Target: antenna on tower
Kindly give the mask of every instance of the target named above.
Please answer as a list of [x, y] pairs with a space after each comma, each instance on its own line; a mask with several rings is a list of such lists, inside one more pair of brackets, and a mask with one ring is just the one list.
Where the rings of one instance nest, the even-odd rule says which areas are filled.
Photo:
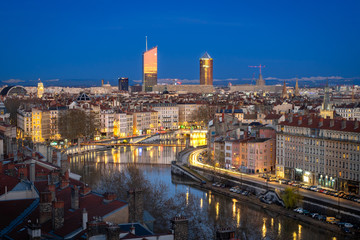
[[146, 51], [148, 51], [148, 50], [147, 37], [146, 35]]

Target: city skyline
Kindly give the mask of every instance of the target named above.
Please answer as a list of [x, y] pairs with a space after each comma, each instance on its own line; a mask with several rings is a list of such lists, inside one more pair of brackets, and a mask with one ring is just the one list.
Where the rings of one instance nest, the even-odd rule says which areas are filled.
[[[149, 44], [161, 46], [158, 62], [159, 68], [158, 79], [198, 80], [199, 72], [197, 59], [207, 50], [217, 62], [214, 71], [214, 84], [219, 80], [224, 85], [235, 80], [251, 79], [256, 70], [248, 69], [248, 65], [265, 64], [267, 67], [263, 75], [265, 80], [277, 79], [294, 79], [297, 75], [301, 82], [303, 77], [315, 80], [326, 78], [356, 79], [360, 77], [358, 56], [360, 49], [357, 43], [360, 33], [356, 27], [360, 21], [356, 14], [360, 6], [357, 1], [351, 1], [346, 5], [331, 1], [319, 1], [293, 4], [285, 2], [275, 4], [266, 2], [250, 3], [210, 4], [205, 6], [200, 2], [192, 3], [186, 2], [181, 6], [161, 2], [147, 7], [146, 11], [137, 9], [135, 5], [130, 3], [112, 3], [104, 4], [88, 3], [85, 7], [81, 4], [74, 4], [69, 8], [69, 2], [55, 3], [33, 3], [23, 2], [20, 6], [8, 2], [2, 6], [0, 17], [3, 24], [0, 29], [6, 37], [1, 39], [0, 80], [5, 84], [34, 80], [40, 77], [45, 83], [62, 81], [71, 82], [77, 79], [116, 79], [120, 76], [127, 76], [134, 84], [141, 79], [141, 54], [144, 50], [143, 41], [145, 35], [149, 36]], [[52, 12], [55, 7], [58, 11]], [[117, 13], [122, 9], [122, 14]]]

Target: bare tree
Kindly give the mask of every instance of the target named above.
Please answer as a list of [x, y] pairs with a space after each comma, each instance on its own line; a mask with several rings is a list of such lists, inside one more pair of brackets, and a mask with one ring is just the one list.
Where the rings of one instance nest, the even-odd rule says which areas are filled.
[[198, 110], [193, 112], [191, 117], [194, 121], [203, 126], [207, 126], [208, 122], [213, 119], [216, 111], [216, 107], [215, 106], [207, 105], [203, 105], [205, 106], [201, 106]]
[[74, 140], [80, 138], [93, 138], [96, 133], [98, 129], [98, 123], [93, 115], [95, 113], [86, 113], [85, 111], [78, 109], [68, 109], [60, 114], [58, 121], [59, 132], [63, 139], [67, 139]]

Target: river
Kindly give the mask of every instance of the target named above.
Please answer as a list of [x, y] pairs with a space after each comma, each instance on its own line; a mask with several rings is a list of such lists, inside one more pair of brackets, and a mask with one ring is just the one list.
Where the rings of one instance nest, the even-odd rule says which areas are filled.
[[305, 239], [329, 239], [334, 240], [339, 238], [332, 233], [277, 214], [272, 212], [265, 211], [259, 207], [220, 195], [213, 194], [208, 191], [201, 190], [186, 184], [177, 178], [172, 178], [170, 164], [175, 158], [177, 152], [182, 150], [180, 148], [158, 146], [160, 147], [122, 147], [109, 149], [105, 151], [93, 152], [71, 157], [71, 171], [82, 176], [82, 181], [93, 187], [100, 180], [102, 171], [107, 167], [111, 167], [120, 169], [128, 163], [137, 163], [151, 182], [162, 181], [168, 186], [169, 196], [173, 196], [178, 192], [186, 194], [184, 196], [194, 195], [199, 199], [198, 203], [201, 209], [203, 209], [209, 218], [213, 219], [217, 223], [221, 223], [224, 219], [231, 220], [236, 228], [247, 233], [246, 235], [248, 239], [292, 239], [296, 240]]

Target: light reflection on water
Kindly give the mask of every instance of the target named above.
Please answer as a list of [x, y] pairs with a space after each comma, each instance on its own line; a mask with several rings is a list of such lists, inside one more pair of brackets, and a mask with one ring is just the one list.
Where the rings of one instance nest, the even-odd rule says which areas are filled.
[[206, 213], [208, 218], [213, 220], [219, 224], [230, 219], [233, 225], [249, 236], [248, 239], [258, 239], [262, 238], [271, 239], [337, 239], [331, 233], [312, 227], [300, 225], [298, 221], [293, 220], [271, 212], [266, 212], [259, 207], [247, 203], [217, 195], [210, 191], [206, 191], [186, 185], [172, 177], [170, 171], [170, 163], [174, 160], [176, 155], [181, 149], [174, 147], [121, 147], [99, 152], [93, 152], [81, 155], [71, 157], [71, 171], [81, 175], [83, 180], [91, 186], [94, 186], [99, 180], [107, 168], [114, 168], [120, 170], [127, 163], [138, 163], [140, 167], [150, 181], [155, 182], [161, 180], [169, 187], [169, 196], [173, 196], [177, 193], [185, 193], [186, 201], [188, 205], [190, 194], [198, 197], [200, 201], [200, 209]]

